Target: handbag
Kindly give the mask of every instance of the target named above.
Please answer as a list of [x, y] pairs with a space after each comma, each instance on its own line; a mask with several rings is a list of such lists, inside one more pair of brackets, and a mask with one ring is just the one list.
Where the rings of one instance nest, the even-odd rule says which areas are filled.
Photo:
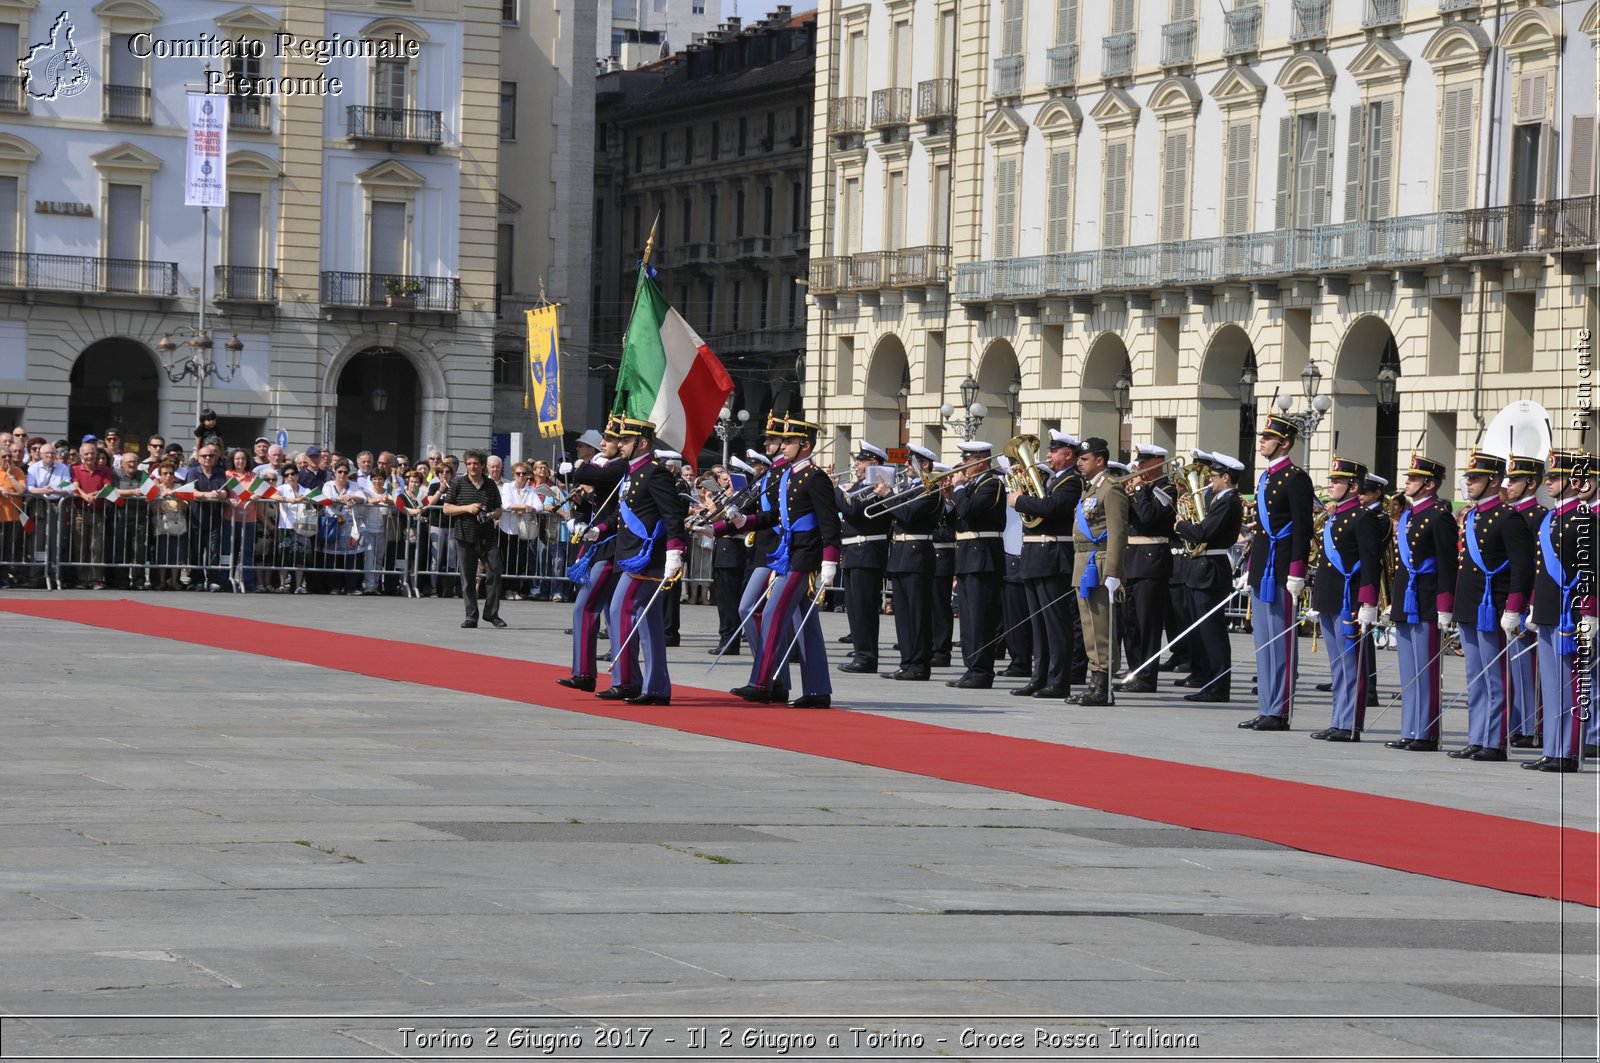
[[318, 509], [313, 505], [299, 503], [295, 517], [293, 529], [297, 534], [309, 538], [316, 536], [318, 532]]
[[529, 513], [518, 513], [516, 517], [516, 535], [521, 540], [532, 540], [538, 538], [539, 532], [539, 524], [537, 515]]
[[157, 514], [157, 534], [164, 536], [174, 536], [186, 534], [188, 529], [186, 516], [183, 512], [168, 509], [164, 509]]
[[333, 542], [339, 538], [342, 521], [337, 515], [330, 512], [322, 512], [318, 525], [318, 531], [321, 539], [328, 542]]

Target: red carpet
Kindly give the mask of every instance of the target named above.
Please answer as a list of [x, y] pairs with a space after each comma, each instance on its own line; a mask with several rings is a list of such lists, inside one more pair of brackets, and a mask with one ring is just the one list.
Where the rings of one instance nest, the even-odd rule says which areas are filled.
[[[676, 686], [671, 708], [634, 708], [556, 686], [567, 668], [404, 643], [414, 674], [442, 677], [422, 685], [624, 720], [994, 789], [1185, 827], [1248, 836], [1311, 852], [1511, 892], [1600, 906], [1600, 835], [1585, 831], [1225, 770], [912, 722], [861, 712], [753, 708], [721, 692]], [[389, 680], [395, 642], [120, 600], [52, 600], [0, 600], [1, 611], [159, 637], [236, 652], [242, 646], [294, 661]]]

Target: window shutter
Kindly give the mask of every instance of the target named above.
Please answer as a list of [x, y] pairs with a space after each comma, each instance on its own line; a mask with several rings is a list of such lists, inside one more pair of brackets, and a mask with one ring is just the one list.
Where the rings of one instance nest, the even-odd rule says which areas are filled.
[[1163, 171], [1160, 239], [1165, 242], [1184, 239], [1188, 163], [1188, 131], [1169, 132], [1164, 139], [1163, 156]]
[[257, 267], [261, 265], [261, 219], [262, 197], [260, 193], [234, 191], [228, 194], [227, 220], [228, 234], [227, 264], [232, 266]]
[[995, 208], [993, 235], [993, 257], [997, 259], [1008, 259], [1016, 256], [1016, 204], [1017, 158], [1013, 156], [998, 160], [995, 177]]
[[1056, 0], [1055, 41], [1057, 45], [1076, 42], [1078, 38], [1078, 0]]
[[1294, 154], [1294, 117], [1285, 115], [1279, 122], [1277, 188], [1274, 229], [1281, 230], [1290, 226], [1291, 188]]
[[1196, 8], [1195, 0], [1171, 0], [1171, 22], [1179, 22], [1194, 19]]
[[1311, 226], [1328, 224], [1334, 135], [1334, 117], [1331, 112], [1320, 112], [1316, 117], [1316, 152], [1313, 165], [1312, 182]]
[[1071, 250], [1071, 222], [1070, 215], [1072, 184], [1072, 153], [1070, 149], [1058, 149], [1050, 153], [1049, 172], [1048, 224], [1047, 252], [1065, 252]]
[[19, 228], [19, 179], [15, 177], [0, 177], [0, 253], [14, 252], [18, 250]]
[[1362, 146], [1363, 120], [1363, 106], [1358, 104], [1350, 108], [1350, 128], [1348, 136], [1347, 171], [1344, 211], [1344, 220], [1354, 221], [1363, 219], [1363, 198], [1361, 194], [1362, 178], [1364, 172]]
[[1112, 0], [1110, 31], [1113, 34], [1132, 32], [1134, 28], [1134, 0]]
[[406, 207], [404, 203], [378, 201], [371, 204], [369, 264], [370, 272], [381, 274], [406, 274], [404, 252]]
[[113, 184], [108, 186], [107, 258], [128, 260], [140, 258], [140, 232], [142, 221], [142, 189], [139, 185]]
[[1535, 123], [1543, 121], [1546, 113], [1545, 106], [1548, 93], [1548, 72], [1543, 71], [1522, 74], [1519, 79], [1515, 117], [1517, 123]]
[[[1594, 195], [1596, 190], [1596, 115], [1573, 116], [1569, 148], [1569, 177], [1566, 195], [1570, 197]], [[0, 211], [4, 203], [0, 202]]]
[[1250, 173], [1251, 151], [1251, 127], [1249, 122], [1240, 121], [1228, 125], [1226, 142], [1227, 158], [1225, 176], [1226, 185], [1223, 222], [1225, 235], [1247, 234], [1251, 228], [1251, 200]]
[[1003, 9], [1003, 31], [1002, 35], [1003, 55], [1008, 56], [1020, 55], [1023, 51], [1023, 0], [1004, 0]]
[[1471, 202], [1470, 174], [1471, 162], [1473, 87], [1467, 86], [1445, 90], [1440, 137], [1440, 164], [1438, 208], [1443, 212], [1469, 209]]
[[1373, 125], [1368, 178], [1369, 184], [1366, 197], [1366, 217], [1370, 219], [1388, 218], [1393, 215], [1392, 201], [1394, 146], [1394, 99], [1384, 99], [1375, 104], [1373, 110]]
[[1105, 155], [1103, 194], [1103, 217], [1101, 246], [1107, 248], [1125, 246], [1126, 240], [1127, 153], [1130, 145], [1126, 140], [1107, 145]]

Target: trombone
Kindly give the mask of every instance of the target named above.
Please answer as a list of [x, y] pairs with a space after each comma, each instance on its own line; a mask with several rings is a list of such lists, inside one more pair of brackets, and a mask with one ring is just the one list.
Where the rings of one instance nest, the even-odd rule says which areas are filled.
[[[896, 510], [940, 491], [944, 480], [957, 474], [977, 467], [990, 465], [993, 458], [975, 458], [962, 463], [945, 472], [932, 473], [918, 468], [906, 477], [908, 486], [894, 488], [891, 493], [862, 510], [863, 516], [870, 519], [885, 516]], [[857, 491], [866, 491], [864, 485]]]

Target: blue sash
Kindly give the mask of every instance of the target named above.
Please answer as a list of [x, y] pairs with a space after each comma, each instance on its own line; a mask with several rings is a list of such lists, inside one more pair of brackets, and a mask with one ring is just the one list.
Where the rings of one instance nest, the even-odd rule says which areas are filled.
[[1419, 566], [1413, 563], [1413, 552], [1407, 536], [1412, 510], [1408, 508], [1402, 512], [1398, 524], [1396, 544], [1398, 557], [1408, 574], [1408, 578], [1402, 606], [1405, 612], [1407, 624], [1420, 624], [1420, 604], [1416, 589], [1417, 575], [1437, 572], [1437, 557], [1429, 557]]
[[1581, 566], [1568, 582], [1566, 571], [1556, 552], [1553, 540], [1553, 525], [1556, 514], [1553, 510], [1547, 513], [1540, 526], [1539, 543], [1545, 570], [1560, 589], [1561, 600], [1556, 647], [1559, 656], [1571, 658], [1577, 651], [1576, 632], [1575, 599], [1574, 592], [1585, 574]]
[[1259, 479], [1257, 488], [1258, 516], [1262, 531], [1268, 538], [1269, 542], [1256, 596], [1261, 602], [1270, 604], [1276, 601], [1277, 589], [1275, 582], [1275, 557], [1277, 544], [1292, 532], [1292, 522], [1276, 532], [1272, 529], [1267, 503], [1266, 488], [1271, 473], [1263, 473]]
[[1341, 628], [1348, 642], [1354, 642], [1359, 635], [1359, 625], [1352, 620], [1352, 589], [1353, 579], [1361, 570], [1361, 562], [1359, 558], [1352, 567], [1347, 570], [1341, 553], [1336, 544], [1334, 532], [1335, 513], [1325, 521], [1323, 531], [1323, 541], [1324, 555], [1343, 579], [1343, 593], [1340, 618]]
[[[1088, 599], [1093, 589], [1101, 585], [1100, 577], [1096, 561], [1095, 553], [1091, 551], [1088, 562], [1078, 588], [1079, 599]], [[1106, 541], [1109, 529], [1102, 531], [1098, 537], [1091, 534], [1082, 499], [1076, 505], [1075, 519], [1078, 530], [1095, 546]]]
[[[778, 501], [780, 528], [780, 538], [777, 549], [768, 555], [768, 566], [775, 575], [787, 575], [790, 570], [790, 546], [793, 533], [813, 530], [816, 526], [816, 516], [814, 512], [805, 514], [791, 523], [789, 518], [788, 501], [789, 469], [785, 468], [779, 482]], [[764, 498], [764, 508], [768, 508]]]
[[639, 551], [631, 557], [617, 561], [619, 566], [631, 575], [638, 575], [648, 568], [651, 562], [656, 540], [664, 531], [664, 520], [658, 519], [653, 530], [647, 530], [643, 521], [629, 506], [626, 497], [628, 485], [626, 479], [618, 494], [619, 511], [624, 523], [633, 535], [644, 541]]
[[1484, 591], [1477, 610], [1477, 630], [1481, 633], [1491, 633], [1497, 629], [1492, 586], [1493, 577], [1506, 569], [1509, 564], [1509, 558], [1491, 571], [1485, 563], [1475, 532], [1476, 518], [1478, 511], [1475, 507], [1467, 518], [1465, 526], [1465, 539], [1467, 550], [1472, 561], [1485, 575], [1484, 582]]
[[578, 558], [567, 568], [566, 575], [575, 587], [587, 586], [590, 581], [590, 572], [593, 562], [601, 547], [616, 537], [613, 535], [588, 545], [580, 551]]

